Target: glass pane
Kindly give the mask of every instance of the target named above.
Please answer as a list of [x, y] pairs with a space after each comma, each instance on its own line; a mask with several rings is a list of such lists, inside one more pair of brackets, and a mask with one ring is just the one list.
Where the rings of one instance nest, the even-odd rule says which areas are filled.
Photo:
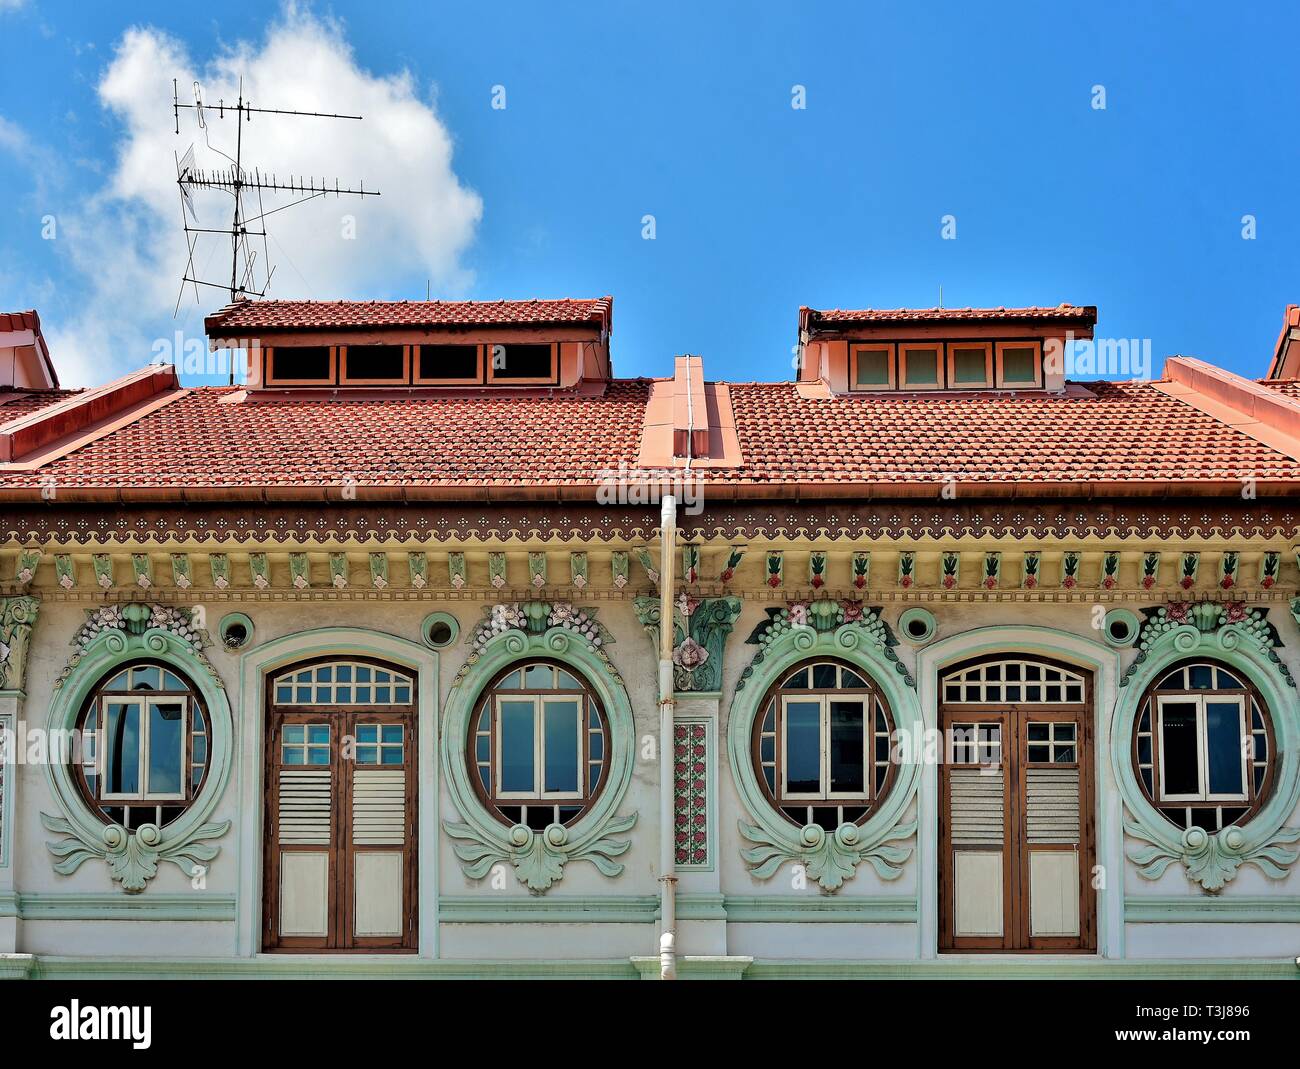
[[548, 792], [558, 791], [571, 792], [579, 790], [579, 741], [578, 737], [579, 705], [576, 701], [547, 702], [544, 707], [545, 732], [544, 743], [544, 790]]
[[557, 670], [557, 685], [558, 689], [571, 690], [577, 690], [581, 689], [581, 684], [570, 674], [561, 670]]
[[475, 745], [476, 761], [487, 763], [490, 759], [490, 737], [485, 735], [477, 735]]
[[328, 744], [329, 740], [329, 729], [328, 725], [318, 724], [308, 725], [307, 732], [307, 741], [314, 744]]
[[375, 686], [375, 702], [378, 704], [388, 704], [391, 700], [391, 686]]
[[1075, 737], [1075, 731], [1076, 725], [1073, 723], [1057, 723], [1055, 729], [1055, 737], [1057, 741], [1073, 741]]
[[1049, 739], [1050, 725], [1044, 722], [1033, 722], [1028, 725], [1028, 739], [1032, 741], [1044, 741]]
[[284, 726], [283, 733], [283, 738], [284, 742], [294, 744], [301, 744], [304, 740], [305, 727], [300, 724], [293, 724]]
[[163, 688], [170, 691], [183, 691], [188, 689], [178, 676], [169, 671], [164, 671], [163, 676]]
[[841, 669], [841, 687], [847, 689], [864, 689], [868, 686], [863, 679], [855, 673], [847, 669]]
[[356, 702], [364, 704], [371, 702], [372, 687], [368, 686], [359, 686], [355, 688]]
[[207, 739], [205, 735], [195, 735], [192, 740], [192, 759], [195, 764], [203, 764], [206, 760], [206, 748]]
[[1057, 748], [1054, 757], [1054, 762], [1067, 764], [1076, 762], [1076, 751], [1073, 745]]
[[328, 682], [332, 680], [332, 666], [321, 666], [316, 669], [315, 677], [318, 682]]
[[382, 748], [380, 763], [384, 765], [401, 765], [404, 759], [403, 752], [403, 747], [399, 745], [391, 745]]
[[377, 742], [379, 726], [374, 724], [364, 724], [358, 726], [356, 730], [356, 740], [361, 743], [372, 743]]
[[1208, 665], [1194, 665], [1189, 670], [1189, 689], [1209, 689], [1213, 687], [1212, 668]]
[[1238, 678], [1221, 668], [1218, 671], [1218, 689], [1244, 689], [1244, 685]]
[[821, 664], [813, 666], [813, 689], [835, 689], [837, 685], [837, 666], [830, 664]]
[[1003, 382], [1007, 384], [1018, 383], [1033, 383], [1035, 376], [1035, 350], [1031, 347], [1002, 349], [1002, 370]]
[[786, 689], [808, 689], [808, 669], [804, 668], [792, 674], [782, 686]]
[[856, 366], [856, 384], [864, 386], [887, 386], [889, 381], [888, 350], [858, 349], [857, 353]]
[[1048, 762], [1050, 759], [1050, 746], [1046, 745], [1032, 745], [1028, 747], [1028, 760], [1031, 762]]
[[377, 748], [374, 746], [359, 746], [356, 751], [356, 759], [359, 764], [373, 764], [377, 763]]
[[1151, 740], [1149, 736], [1139, 737], [1137, 747], [1139, 763], [1148, 764], [1151, 762]]
[[846, 702], [832, 701], [830, 707], [830, 789], [834, 792], [861, 792], [865, 790], [864, 771], [864, 710], [861, 702]]
[[283, 751], [282, 763], [286, 765], [300, 765], [304, 764], [304, 752], [301, 748], [295, 747], [285, 747]]
[[531, 792], [536, 790], [534, 772], [534, 706], [532, 702], [507, 700], [500, 703], [500, 791], [505, 792]]
[[125, 671], [119, 673], [106, 683], [103, 689], [108, 690], [125, 690], [129, 689], [128, 678], [128, 673]]
[[380, 669], [375, 669], [374, 681], [377, 683], [383, 682], [388, 683], [392, 681], [391, 673], [389, 671]]
[[141, 690], [158, 690], [161, 686], [161, 670], [156, 666], [139, 666], [132, 670], [133, 684], [132, 689]]
[[288, 686], [276, 686], [276, 701], [280, 703], [287, 703], [292, 701], [292, 688]]
[[138, 704], [109, 702], [105, 717], [104, 758], [104, 794], [135, 794], [139, 792], [140, 723], [140, 709]]
[[957, 384], [977, 384], [986, 382], [986, 370], [985, 351], [981, 348], [953, 348], [953, 358], [954, 380]]
[[820, 748], [821, 742], [820, 703], [794, 700], [785, 705], [785, 734], [786, 790], [790, 793], [818, 793], [821, 788]]
[[517, 671], [511, 673], [502, 680], [497, 689], [516, 690], [522, 689], [521, 673]]
[[598, 761], [603, 759], [603, 746], [604, 738], [603, 733], [598, 731], [588, 732], [588, 756], [590, 760]]
[[775, 738], [770, 735], [760, 738], [760, 760], [766, 762], [773, 761], [775, 756]]
[[353, 669], [351, 665], [338, 665], [335, 671], [335, 678], [337, 682], [351, 682], [353, 673]]
[[390, 743], [400, 743], [403, 739], [403, 729], [401, 725], [390, 725], [382, 726], [382, 733], [381, 738], [383, 742]]
[[330, 754], [328, 747], [322, 746], [313, 746], [308, 748], [308, 759], [307, 763], [313, 765], [328, 765]]
[[148, 767], [147, 791], [152, 794], [177, 794], [182, 792], [182, 769], [184, 761], [184, 729], [183, 707], [181, 703], [158, 703], [150, 706]]
[[411, 695], [410, 686], [403, 686], [394, 687], [394, 701], [398, 704], [409, 704], [411, 700]]
[[1195, 702], [1164, 704], [1161, 709], [1161, 760], [1164, 795], [1195, 795], [1200, 793], [1198, 766], [1197, 721]]
[[905, 385], [937, 385], [939, 381], [938, 372], [938, 349], [911, 349], [906, 352], [905, 367]]
[[1241, 708], [1236, 701], [1224, 702], [1206, 701], [1206, 723], [1208, 758], [1209, 793], [1217, 795], [1239, 795], [1244, 793], [1241, 730]]
[[524, 682], [525, 689], [553, 689], [553, 671], [548, 665], [532, 665], [525, 669]]
[[358, 665], [356, 668], [356, 680], [359, 682], [371, 682], [372, 671], [371, 667], [366, 665]]

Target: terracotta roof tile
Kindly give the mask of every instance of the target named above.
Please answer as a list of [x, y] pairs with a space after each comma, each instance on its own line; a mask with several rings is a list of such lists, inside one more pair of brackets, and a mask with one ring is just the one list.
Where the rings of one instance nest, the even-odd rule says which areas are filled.
[[208, 333], [229, 336], [241, 331], [345, 328], [549, 325], [595, 322], [608, 330], [612, 319], [612, 297], [593, 299], [465, 301], [371, 301], [245, 300], [227, 306], [204, 320]]
[[[0, 489], [38, 486], [46, 479], [74, 488], [125, 488], [403, 485], [526, 487], [592, 484], [606, 469], [636, 468], [651, 381], [613, 380], [601, 396], [559, 394], [267, 397], [238, 402], [229, 388], [197, 388], [138, 420], [33, 471], [0, 471]], [[729, 389], [742, 458], [740, 468], [699, 472], [702, 479], [750, 484], [935, 483], [949, 478], [978, 483], [1038, 482], [1093, 483], [1266, 480], [1300, 480], [1300, 463], [1143, 382], [1093, 383], [1069, 394], [803, 397], [792, 383], [733, 383]], [[1270, 388], [1300, 392], [1300, 383], [1273, 382]]]
[[986, 308], [953, 308], [837, 309], [822, 310], [807, 308], [801, 309], [801, 321], [809, 325], [827, 325], [838, 323], [961, 321], [983, 320], [1008, 321], [1041, 321], [1082, 320], [1095, 323], [1097, 316], [1096, 306], [1076, 306], [1064, 303], [1054, 307]]

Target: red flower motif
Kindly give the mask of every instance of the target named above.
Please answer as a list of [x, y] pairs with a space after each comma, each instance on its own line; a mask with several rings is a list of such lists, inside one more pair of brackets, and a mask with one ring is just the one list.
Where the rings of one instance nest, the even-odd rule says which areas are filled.
[[900, 581], [900, 585], [904, 588], [908, 588], [912, 585], [913, 579], [909, 576], [904, 576]]
[[781, 579], [777, 576], [771, 576], [768, 580], [768, 585], [774, 589], [780, 586]]
[[1107, 576], [1103, 581], [1103, 587], [1106, 589], [1112, 589], [1116, 584], [1116, 579], [1112, 576]]
[[1067, 589], [1071, 589], [1076, 585], [1077, 581], [1074, 576], [1066, 576], [1063, 581], [1063, 586]]
[[1152, 576], [1145, 576], [1142, 581], [1142, 585], [1144, 589], [1151, 589], [1155, 583], [1155, 578]]
[[1027, 589], [1032, 589], [1036, 587], [1037, 583], [1036, 577], [1032, 576], [1027, 576], [1024, 584]]
[[866, 583], [865, 577], [861, 576], [857, 576], [854, 580], [854, 584], [855, 588], [861, 589], [865, 587]]
[[1230, 589], [1234, 584], [1234, 579], [1230, 576], [1224, 576], [1220, 583], [1221, 589]]
[[1194, 584], [1194, 577], [1188, 576], [1182, 579], [1180, 583], [1183, 589], [1191, 589]]
[[1275, 579], [1271, 576], [1266, 576], [1261, 581], [1261, 585], [1265, 590], [1270, 588], [1275, 584]]
[[721, 574], [720, 578], [722, 582], [729, 582], [734, 576], [734, 569], [726, 568]]
[[952, 576], [945, 576], [943, 579], [943, 586], [946, 588], [950, 588], [954, 586], [955, 582], [955, 578]]
[[997, 585], [997, 579], [993, 577], [988, 577], [985, 581], [985, 587], [988, 589], [994, 589]]

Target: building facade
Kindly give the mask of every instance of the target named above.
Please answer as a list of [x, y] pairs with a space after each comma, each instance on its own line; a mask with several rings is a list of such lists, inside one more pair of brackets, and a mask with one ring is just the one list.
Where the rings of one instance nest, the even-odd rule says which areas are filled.
[[1300, 977], [1300, 555], [1300, 410], [1291, 309], [1268, 378], [1252, 382], [1192, 358], [1170, 357], [1159, 379], [1071, 380], [1072, 362], [1135, 356], [1095, 337], [1096, 308], [799, 311], [799, 368], [791, 382], [712, 383], [698, 357], [677, 357], [671, 378], [619, 380], [611, 371], [612, 299], [516, 302], [239, 302], [207, 319], [210, 347], [249, 353], [247, 383], [185, 389], [172, 367], [150, 366], [92, 391], [62, 391], [34, 312], [0, 318], [12, 381], [0, 386], [0, 972], [16, 977], [355, 976], [690, 978], [999, 976]]

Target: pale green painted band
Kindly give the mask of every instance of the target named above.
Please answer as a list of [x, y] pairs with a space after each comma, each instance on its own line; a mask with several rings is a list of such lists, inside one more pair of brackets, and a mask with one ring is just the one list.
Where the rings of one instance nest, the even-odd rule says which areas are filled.
[[915, 896], [890, 895], [843, 898], [826, 896], [775, 895], [771, 896], [725, 896], [726, 920], [730, 923], [795, 923], [818, 922], [845, 923], [915, 923], [919, 915]]
[[[658, 957], [595, 961], [532, 961], [427, 959], [401, 955], [374, 956], [260, 955], [255, 958], [151, 960], [0, 955], [0, 979], [371, 979], [635, 979], [657, 972]], [[683, 978], [784, 979], [1098, 979], [1148, 980], [1169, 979], [1300, 979], [1300, 971], [1292, 959], [1237, 959], [1119, 960], [1082, 956], [984, 957], [972, 955], [927, 960], [825, 961], [754, 961], [741, 957], [686, 957], [678, 966]]]
[[[713, 920], [734, 923], [793, 923], [816, 922], [853, 923], [914, 923], [917, 918], [916, 898], [909, 896], [877, 896], [839, 899], [819, 895], [725, 896], [717, 894], [684, 894], [677, 898], [677, 915], [680, 920], [695, 921]], [[439, 898], [440, 923], [651, 923], [659, 918], [659, 897], [652, 895], [566, 896], [539, 897], [462, 895]]]
[[1300, 896], [1258, 896], [1206, 897], [1134, 895], [1125, 900], [1125, 919], [1127, 923], [1222, 923], [1226, 922], [1275, 923], [1300, 923]]
[[228, 922], [236, 919], [236, 900], [234, 895], [164, 894], [126, 896], [120, 893], [98, 894], [60, 894], [38, 893], [0, 895], [0, 917], [17, 917], [24, 920], [99, 921], [137, 920], [150, 921], [205, 921]]

